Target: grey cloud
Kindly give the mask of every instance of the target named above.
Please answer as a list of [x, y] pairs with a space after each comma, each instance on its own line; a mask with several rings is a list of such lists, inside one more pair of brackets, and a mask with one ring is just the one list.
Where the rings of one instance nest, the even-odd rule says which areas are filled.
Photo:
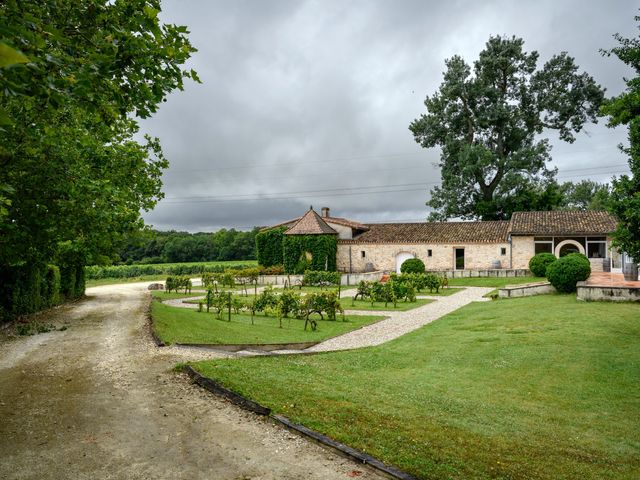
[[[334, 213], [367, 222], [426, 218], [428, 190], [439, 180], [438, 151], [420, 149], [408, 130], [409, 123], [423, 112], [423, 99], [440, 85], [445, 58], [459, 53], [472, 63], [491, 33], [523, 36], [528, 50], [538, 49], [542, 60], [566, 50], [613, 95], [623, 89], [622, 76], [629, 73], [616, 59], [603, 57], [597, 49], [614, 46], [613, 32], [634, 35], [636, 6], [631, 2], [510, 2], [506, 1], [483, 2], [459, 1], [442, 5], [421, 1], [243, 1], [163, 1], [163, 21], [188, 25], [192, 42], [199, 50], [189, 62], [203, 80], [203, 85], [188, 84], [184, 92], [174, 92], [156, 115], [142, 123], [142, 131], [160, 137], [171, 166], [164, 176], [166, 199], [144, 218], [156, 227], [195, 231], [269, 224], [302, 214], [310, 206], [330, 206]], [[581, 179], [579, 168], [625, 163], [615, 146], [624, 139], [624, 131], [611, 131], [601, 124], [589, 127], [572, 146], [554, 140], [554, 165], [559, 166], [561, 179]], [[609, 170], [588, 170], [601, 182], [611, 177]], [[247, 201], [261, 195], [263, 200]], [[242, 201], [229, 201], [242, 195]]]

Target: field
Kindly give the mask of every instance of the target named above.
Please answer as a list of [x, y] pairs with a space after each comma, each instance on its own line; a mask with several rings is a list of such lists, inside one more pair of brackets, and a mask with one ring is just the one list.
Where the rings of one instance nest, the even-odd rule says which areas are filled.
[[344, 322], [339, 315], [337, 321], [319, 320], [317, 331], [304, 330], [304, 320], [286, 318], [282, 320], [282, 328], [280, 328], [278, 319], [258, 314], [254, 317], [255, 324], [251, 325], [251, 314], [232, 314], [230, 322], [226, 321], [226, 313], [219, 320], [214, 313], [202, 313], [189, 309], [173, 307], [154, 301], [151, 306], [155, 332], [166, 343], [199, 343], [218, 344], [265, 343], [315, 342], [350, 331], [385, 318], [380, 316], [345, 316]]
[[164, 280], [169, 275], [189, 275], [195, 277], [199, 277], [203, 271], [220, 272], [230, 268], [256, 267], [257, 263], [254, 259], [244, 261], [202, 262], [134, 265], [100, 266], [85, 266], [85, 273], [88, 287], [110, 284], [143, 281]]
[[574, 295], [551, 295], [471, 304], [431, 324], [387, 344], [362, 350], [306, 356], [265, 357], [201, 362], [194, 364], [201, 373], [307, 426], [389, 462], [421, 478], [584, 479], [640, 479], [640, 326], [640, 308], [633, 304], [595, 303], [578, 302]]

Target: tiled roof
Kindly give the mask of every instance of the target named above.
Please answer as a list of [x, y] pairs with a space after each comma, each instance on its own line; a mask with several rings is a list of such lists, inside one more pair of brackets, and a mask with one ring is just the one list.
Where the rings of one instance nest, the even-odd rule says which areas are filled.
[[484, 221], [482, 222], [436, 222], [368, 224], [369, 230], [351, 240], [342, 240], [341, 243], [464, 243], [490, 243], [507, 241], [509, 221]]
[[[320, 217], [326, 222], [345, 226], [350, 227], [357, 230], [368, 230], [369, 227], [367, 225], [354, 221], [339, 217]], [[293, 226], [296, 222], [300, 221], [302, 217], [298, 217], [291, 220], [267, 227], [262, 228], [262, 230], [267, 230], [284, 226]]]
[[617, 224], [616, 219], [606, 211], [537, 211], [535, 212], [513, 212], [510, 230], [513, 235], [602, 235], [615, 231]]
[[337, 234], [338, 232], [332, 228], [312, 209], [311, 209], [303, 216], [291, 227], [285, 232], [285, 235], [305, 235], [328, 234]]

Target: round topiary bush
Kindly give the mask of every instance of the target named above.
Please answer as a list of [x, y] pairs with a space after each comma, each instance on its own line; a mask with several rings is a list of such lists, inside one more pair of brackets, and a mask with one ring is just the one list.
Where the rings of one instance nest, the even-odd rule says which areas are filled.
[[551, 253], [539, 253], [530, 259], [529, 264], [529, 270], [537, 277], [544, 277], [546, 274], [547, 267], [558, 259]]
[[402, 274], [409, 273], [425, 273], [425, 266], [422, 260], [416, 258], [412, 258], [404, 261], [400, 268]]
[[553, 286], [560, 292], [566, 293], [575, 292], [577, 282], [586, 280], [589, 276], [591, 272], [591, 268], [590, 263], [587, 257], [581, 254], [574, 253], [565, 256], [552, 263], [547, 267], [546, 276]]

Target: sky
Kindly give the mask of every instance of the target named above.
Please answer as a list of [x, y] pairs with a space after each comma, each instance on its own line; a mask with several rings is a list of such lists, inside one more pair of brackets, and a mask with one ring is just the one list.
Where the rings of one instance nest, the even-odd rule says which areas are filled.
[[[637, 4], [632, 1], [455, 1], [442, 2], [405, 0], [367, 1], [163, 0], [162, 21], [187, 26], [191, 43], [198, 49], [187, 66], [197, 71], [203, 83], [187, 82], [184, 91], [173, 92], [154, 117], [141, 121], [141, 132], [159, 137], [171, 166], [163, 175], [165, 197], [152, 211], [143, 213], [146, 223], [160, 230], [213, 231], [223, 228], [246, 229], [278, 223], [301, 215], [309, 208], [330, 207], [331, 214], [364, 222], [425, 221], [430, 188], [440, 182], [439, 149], [420, 148], [407, 127], [425, 111], [424, 98], [438, 91], [446, 58], [459, 54], [472, 65], [491, 34], [522, 37], [526, 51], [538, 50], [541, 64], [555, 54], [565, 51], [612, 96], [624, 90], [623, 78], [632, 72], [616, 58], [603, 56], [599, 49], [616, 46], [613, 33], [636, 37]], [[564, 143], [551, 131], [552, 165], [558, 168], [558, 181], [590, 179], [602, 182], [629, 170], [616, 145], [626, 142], [625, 128], [611, 129], [602, 121], [586, 125], [573, 144]]]

